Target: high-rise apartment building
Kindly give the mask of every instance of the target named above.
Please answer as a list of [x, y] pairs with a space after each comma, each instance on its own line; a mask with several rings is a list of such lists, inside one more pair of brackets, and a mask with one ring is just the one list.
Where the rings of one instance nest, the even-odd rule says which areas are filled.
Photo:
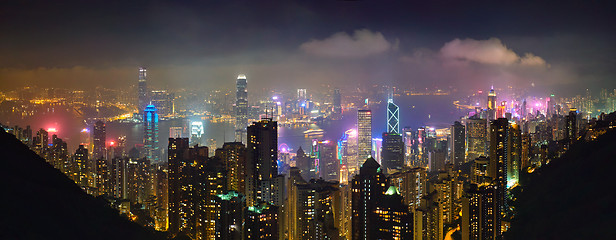
[[106, 158], [106, 128], [105, 123], [101, 121], [98, 121], [94, 124], [92, 134], [93, 132], [93, 140], [92, 159], [96, 160], [102, 158]]
[[377, 239], [379, 228], [377, 224], [377, 205], [387, 189], [387, 179], [381, 170], [381, 166], [372, 158], [368, 158], [364, 163], [360, 169], [360, 173], [353, 178], [352, 183], [352, 240], [360, 240]]
[[461, 234], [463, 240], [496, 239], [500, 239], [501, 227], [501, 216], [497, 201], [498, 190], [496, 186], [488, 184], [477, 185], [472, 183], [469, 189], [462, 198], [462, 215]]
[[466, 147], [465, 143], [466, 141], [465, 130], [465, 126], [460, 123], [461, 122], [456, 121], [450, 128], [450, 150], [451, 154], [450, 155], [450, 163], [457, 167], [461, 165], [467, 161], [465, 159], [466, 155], [465, 149]]
[[247, 141], [246, 188], [247, 206], [253, 206], [260, 202], [265, 202], [277, 205], [282, 204], [280, 200], [284, 191], [283, 187], [277, 188], [276, 186], [280, 180], [278, 178], [278, 165], [277, 122], [270, 119], [264, 119], [255, 122], [247, 128]]
[[88, 151], [83, 145], [79, 145], [78, 149], [75, 151], [73, 165], [73, 180], [81, 186], [86, 186], [87, 184], [87, 177], [86, 179], [87, 174], [88, 152]]
[[225, 168], [227, 172], [227, 190], [232, 191], [238, 192], [243, 194], [245, 191], [246, 165], [246, 147], [240, 142], [227, 142], [223, 144], [222, 148], [216, 150], [215, 156], [221, 159]]

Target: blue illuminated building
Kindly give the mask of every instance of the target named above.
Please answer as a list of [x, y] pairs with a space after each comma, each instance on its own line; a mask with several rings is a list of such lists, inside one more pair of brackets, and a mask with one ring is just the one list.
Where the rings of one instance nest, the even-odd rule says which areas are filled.
[[159, 129], [159, 120], [156, 107], [153, 105], [148, 105], [144, 111], [143, 124], [144, 122], [144, 150], [146, 158], [152, 162], [158, 162], [160, 159], [159, 141], [158, 137]]

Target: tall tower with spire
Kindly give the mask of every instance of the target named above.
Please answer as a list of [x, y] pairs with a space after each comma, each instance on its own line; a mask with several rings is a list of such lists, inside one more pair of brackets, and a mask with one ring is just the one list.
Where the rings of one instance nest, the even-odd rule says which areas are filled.
[[244, 74], [240, 74], [237, 78], [236, 83], [236, 94], [235, 113], [236, 117], [235, 128], [235, 142], [246, 142], [246, 129], [248, 122], [248, 111], [247, 88], [247, 79]]
[[143, 67], [139, 67], [138, 84], [138, 111], [140, 112], [144, 111], [145, 107], [148, 105], [147, 92], [147, 81], [146, 83], [147, 77], [147, 69]]

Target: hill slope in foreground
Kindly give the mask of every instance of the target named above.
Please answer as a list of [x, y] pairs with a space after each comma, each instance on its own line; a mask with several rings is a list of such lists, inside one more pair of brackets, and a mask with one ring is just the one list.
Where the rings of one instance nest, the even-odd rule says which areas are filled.
[[142, 227], [119, 215], [117, 211], [107, 206], [105, 202], [89, 195], [62, 173], [51, 166], [12, 135], [0, 128], [0, 186], [1, 192], [0, 209], [0, 239], [162, 239], [166, 239], [165, 235]]
[[616, 235], [616, 192], [614, 188], [616, 164], [616, 131], [610, 131], [592, 142], [579, 142], [573, 145], [571, 149], [560, 158], [552, 161], [551, 163], [529, 175], [523, 177], [523, 187], [516, 189], [514, 193], [517, 198], [514, 204], [518, 214], [512, 223], [511, 230], [505, 234], [505, 239], [614, 239]]

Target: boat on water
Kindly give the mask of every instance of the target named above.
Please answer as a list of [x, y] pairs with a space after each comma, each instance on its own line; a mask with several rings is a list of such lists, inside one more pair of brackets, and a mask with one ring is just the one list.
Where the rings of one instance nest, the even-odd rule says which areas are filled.
[[309, 129], [305, 131], [304, 132], [305, 135], [310, 137], [315, 136], [319, 136], [323, 135], [325, 131], [322, 129]]

